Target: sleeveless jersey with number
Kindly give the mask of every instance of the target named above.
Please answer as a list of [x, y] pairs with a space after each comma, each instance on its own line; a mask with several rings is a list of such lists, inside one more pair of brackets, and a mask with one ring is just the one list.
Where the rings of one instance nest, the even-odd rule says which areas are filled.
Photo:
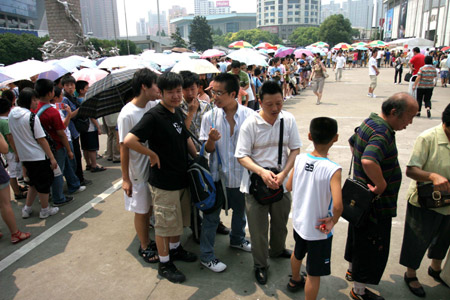
[[292, 215], [294, 230], [305, 240], [321, 240], [326, 239], [332, 235], [333, 231], [328, 234], [325, 234], [314, 227], [320, 225], [319, 219], [332, 216], [332, 197], [330, 183], [332, 177], [341, 167], [327, 158], [315, 157], [310, 154], [300, 154], [295, 161], [294, 167], [292, 196], [293, 202]]

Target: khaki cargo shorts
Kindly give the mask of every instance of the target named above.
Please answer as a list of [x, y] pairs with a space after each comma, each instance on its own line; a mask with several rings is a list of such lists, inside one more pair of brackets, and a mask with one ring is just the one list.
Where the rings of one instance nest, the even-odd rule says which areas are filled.
[[155, 227], [155, 235], [165, 237], [180, 236], [183, 232], [183, 226], [190, 226], [190, 221], [191, 208], [190, 201], [190, 194], [188, 188], [172, 191], [160, 189], [153, 186], [150, 186], [152, 196], [154, 203]]
[[370, 75], [370, 88], [374, 89], [375, 87], [376, 89], [377, 83], [377, 76], [375, 75]]

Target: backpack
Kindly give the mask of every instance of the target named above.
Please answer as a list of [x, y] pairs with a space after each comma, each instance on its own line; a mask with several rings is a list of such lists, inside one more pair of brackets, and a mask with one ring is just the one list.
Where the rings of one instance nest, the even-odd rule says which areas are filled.
[[204, 156], [205, 146], [203, 143], [199, 155], [195, 159], [191, 161], [187, 171], [192, 203], [200, 210], [206, 213], [210, 213], [209, 209], [215, 209], [216, 195], [216, 186], [209, 168], [207, 158]]
[[[32, 112], [31, 111], [30, 118], [30, 125], [33, 137], [36, 139], [34, 133], [34, 129], [35, 117], [37, 114], [38, 118], [48, 109], [52, 106], [50, 104], [46, 104], [42, 106], [36, 114], [35, 114]], [[45, 137], [53, 154], [57, 153], [56, 152], [56, 144], [52, 137], [49, 134], [45, 129], [46, 128], [42, 127], [46, 136]]]
[[[89, 118], [81, 118], [77, 116], [71, 120], [74, 124], [77, 131], [80, 133], [88, 132], [89, 127], [90, 123], [89, 122]], [[80, 106], [76, 100], [72, 102], [72, 98], [67, 95], [66, 94], [66, 98], [78, 109]]]

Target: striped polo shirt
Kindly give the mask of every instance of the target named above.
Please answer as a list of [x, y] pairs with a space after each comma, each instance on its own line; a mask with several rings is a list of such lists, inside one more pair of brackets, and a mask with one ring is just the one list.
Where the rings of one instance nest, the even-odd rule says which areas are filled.
[[436, 69], [433, 65], [423, 65], [425, 66], [421, 67], [418, 73], [421, 77], [421, 78], [418, 84], [418, 88], [425, 89], [430, 89], [434, 88], [434, 80], [437, 76]]
[[398, 153], [395, 138], [395, 132], [386, 121], [376, 114], [372, 113], [369, 118], [364, 121], [360, 126], [358, 131], [348, 140], [354, 151], [354, 178], [366, 184], [373, 184], [365, 173], [361, 163], [362, 159], [370, 160], [378, 164], [382, 168], [383, 176], [387, 183], [387, 187], [381, 196], [374, 204], [374, 208], [378, 218], [389, 217], [395, 217], [396, 215], [398, 193], [400, 188], [402, 175], [398, 160]]

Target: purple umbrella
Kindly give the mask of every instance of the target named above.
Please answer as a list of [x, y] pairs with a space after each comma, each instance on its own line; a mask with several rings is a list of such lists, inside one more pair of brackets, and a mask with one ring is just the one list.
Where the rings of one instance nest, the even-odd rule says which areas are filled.
[[283, 47], [279, 49], [275, 52], [275, 57], [285, 57], [293, 53], [295, 49], [290, 47]]
[[294, 51], [295, 58], [301, 58], [301, 57], [303, 53], [307, 56], [312, 56], [313, 54], [310, 50], [304, 49], [298, 49]]

